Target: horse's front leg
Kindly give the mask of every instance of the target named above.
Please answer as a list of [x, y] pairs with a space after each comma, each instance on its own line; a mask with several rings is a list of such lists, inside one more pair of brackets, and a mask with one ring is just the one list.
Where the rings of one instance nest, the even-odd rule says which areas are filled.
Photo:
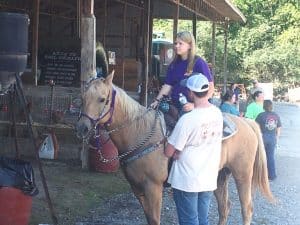
[[218, 204], [219, 220], [219, 225], [225, 225], [227, 221], [228, 216], [230, 209], [230, 202], [228, 196], [228, 184], [230, 173], [231, 172], [227, 169], [223, 169], [219, 172], [218, 179], [218, 186], [214, 193], [215, 196]]
[[135, 195], [138, 199], [142, 206], [148, 223], [150, 225], [160, 225], [160, 221], [162, 202], [162, 185], [160, 185], [152, 183], [153, 184], [147, 184], [144, 188], [144, 192], [142, 193], [138, 191], [133, 189], [133, 191]]

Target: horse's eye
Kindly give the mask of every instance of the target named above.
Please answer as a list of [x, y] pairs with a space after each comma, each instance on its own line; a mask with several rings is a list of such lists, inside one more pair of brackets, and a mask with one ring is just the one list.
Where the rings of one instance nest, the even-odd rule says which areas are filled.
[[105, 98], [99, 98], [99, 102], [102, 103], [105, 101]]

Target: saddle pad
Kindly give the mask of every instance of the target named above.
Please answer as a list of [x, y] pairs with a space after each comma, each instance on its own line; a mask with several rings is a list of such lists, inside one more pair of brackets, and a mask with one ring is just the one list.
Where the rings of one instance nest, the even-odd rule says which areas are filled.
[[229, 113], [222, 113], [223, 117], [223, 135], [222, 140], [225, 140], [231, 137], [237, 133], [237, 128], [235, 124], [231, 119], [228, 114]]

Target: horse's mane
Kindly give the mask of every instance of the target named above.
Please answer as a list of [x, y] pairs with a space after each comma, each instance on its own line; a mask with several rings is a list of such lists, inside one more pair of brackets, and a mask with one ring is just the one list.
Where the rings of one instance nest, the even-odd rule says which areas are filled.
[[138, 118], [139, 118], [137, 122], [132, 123], [136, 129], [142, 128], [140, 127], [147, 128], [153, 126], [153, 119], [150, 119], [151, 117], [153, 118], [154, 110], [151, 111], [146, 113], [147, 109], [147, 108], [141, 105], [131, 97], [122, 89], [114, 85], [113, 86], [113, 87], [116, 91], [116, 98], [118, 98], [118, 104], [120, 104], [120, 107], [124, 110], [124, 114], [127, 118], [124, 120], [133, 121]]
[[[116, 101], [118, 98], [118, 103], [122, 110], [123, 115], [118, 116], [123, 116], [122, 123], [127, 124], [126, 128], [126, 132], [133, 137], [136, 144], [143, 143], [148, 136], [155, 130], [155, 134], [156, 138], [159, 137], [162, 139], [164, 135], [164, 130], [166, 129], [165, 124], [161, 116], [157, 115], [155, 110], [149, 109], [141, 105], [131, 97], [122, 89], [116, 86], [112, 86], [116, 91]], [[117, 113], [115, 109], [115, 113]]]

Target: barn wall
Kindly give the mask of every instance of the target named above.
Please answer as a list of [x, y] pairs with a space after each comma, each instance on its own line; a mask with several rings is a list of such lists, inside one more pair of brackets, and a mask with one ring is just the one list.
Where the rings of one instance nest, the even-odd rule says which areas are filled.
[[[104, 34], [106, 38], [105, 47], [106, 51], [112, 51], [116, 53], [116, 66], [110, 66], [110, 71], [114, 69], [115, 71], [114, 83], [128, 91], [136, 91], [140, 82], [140, 77], [139, 70], [140, 72], [139, 52], [138, 52], [141, 34], [141, 9], [128, 5], [126, 10], [125, 19], [125, 28], [123, 27], [124, 15], [124, 4], [112, 1], [107, 7], [107, 21], [104, 17], [104, 13], [103, 4], [95, 5], [96, 29], [97, 30], [96, 37], [97, 41], [102, 43]], [[105, 34], [104, 33], [105, 21], [107, 22]], [[122, 47], [124, 43], [124, 54]], [[122, 36], [124, 32], [126, 36]], [[124, 75], [123, 72], [123, 65], [124, 67]], [[123, 58], [123, 53], [124, 55], [124, 61]]]

